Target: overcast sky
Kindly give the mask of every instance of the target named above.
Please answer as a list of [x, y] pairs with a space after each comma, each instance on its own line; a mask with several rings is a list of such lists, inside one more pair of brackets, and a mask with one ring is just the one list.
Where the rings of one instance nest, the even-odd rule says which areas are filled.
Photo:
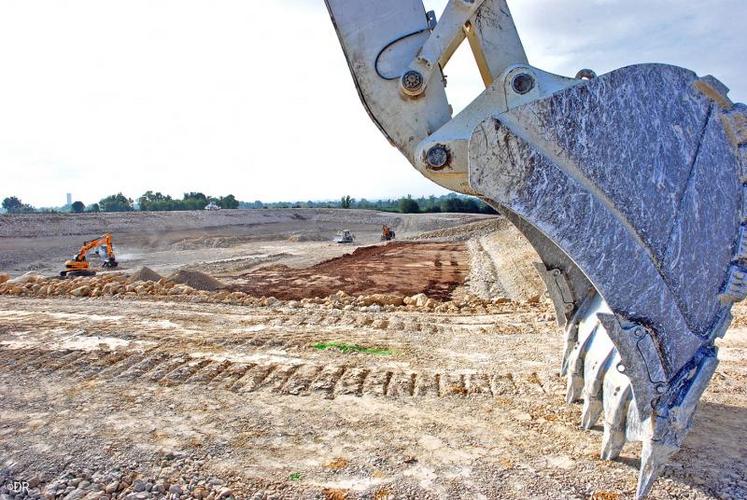
[[[0, 0], [0, 197], [15, 195], [36, 206], [63, 205], [67, 191], [88, 204], [118, 190], [134, 198], [150, 188], [180, 197], [183, 192], [197, 190], [216, 195], [232, 193], [240, 199], [273, 201], [339, 198], [342, 194], [372, 198], [444, 193], [438, 187], [421, 177], [378, 132], [361, 106], [322, 0], [127, 0]], [[642, 62], [663, 62], [685, 66], [701, 74], [713, 74], [732, 88], [732, 100], [747, 101], [747, 2], [740, 0], [519, 0], [509, 2], [532, 65], [567, 76], [586, 66], [601, 74], [624, 65]], [[480, 79], [467, 50], [461, 50], [447, 69], [450, 98], [458, 111], [481, 91]], [[440, 12], [446, 1], [427, 1], [427, 6]]]

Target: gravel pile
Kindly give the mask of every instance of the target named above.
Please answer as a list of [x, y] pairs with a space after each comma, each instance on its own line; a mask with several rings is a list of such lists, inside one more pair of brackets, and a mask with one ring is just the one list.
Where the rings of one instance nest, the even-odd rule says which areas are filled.
[[301, 233], [295, 233], [290, 235], [287, 239], [287, 241], [292, 242], [311, 242], [330, 241], [334, 238], [328, 237], [318, 233], [307, 234]]
[[174, 283], [183, 284], [197, 290], [210, 291], [215, 291], [226, 286], [221, 282], [209, 275], [198, 271], [193, 271], [181, 270], [168, 277], [168, 280]]
[[9, 284], [20, 285], [40, 279], [44, 279], [44, 275], [41, 274], [34, 271], [30, 271], [15, 278], [10, 279], [3, 281]]
[[68, 471], [51, 480], [45, 480], [39, 476], [19, 480], [18, 475], [9, 469], [0, 469], [0, 498], [30, 498], [78, 500], [107, 500], [111, 499], [134, 500], [159, 499], [167, 498], [171, 500], [192, 499], [216, 500], [223, 499], [230, 500], [239, 497], [223, 480], [207, 475], [201, 469], [201, 459], [183, 454], [166, 453], [162, 456], [160, 473], [155, 477], [146, 477], [133, 470], [114, 469], [109, 471], [98, 471], [82, 470]]
[[148, 281], [157, 282], [163, 278], [161, 275], [149, 268], [144, 266], [130, 276], [127, 282], [133, 283], [139, 281], [147, 282]]

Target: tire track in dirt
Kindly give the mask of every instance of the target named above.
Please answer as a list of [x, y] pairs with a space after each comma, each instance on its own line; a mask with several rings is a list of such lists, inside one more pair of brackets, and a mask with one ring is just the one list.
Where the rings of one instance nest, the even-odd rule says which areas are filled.
[[[449, 333], [453, 330], [451, 318], [447, 316], [431, 318], [427, 321], [414, 315], [390, 315], [353, 312], [297, 310], [299, 311], [284, 311], [282, 315], [274, 314], [262, 314], [255, 311], [239, 320], [229, 329], [217, 329], [210, 340], [219, 343], [228, 337], [234, 342], [247, 340], [254, 345], [261, 345], [272, 341], [252, 336], [272, 331], [272, 338], [285, 339], [302, 336], [308, 328], [321, 327], [331, 332], [344, 328], [348, 337], [352, 336], [359, 340], [370, 340], [376, 336], [386, 336], [389, 331], [435, 334]], [[59, 333], [81, 331], [95, 332], [99, 335], [113, 335], [127, 339], [131, 338], [133, 329], [138, 331], [138, 338], [161, 337], [163, 332], [176, 333], [187, 337], [199, 331], [210, 330], [216, 322], [207, 321], [195, 330], [195, 317], [180, 319], [172, 312], [167, 316], [168, 322], [154, 322], [148, 317], [133, 317], [131, 326], [125, 330], [115, 321], [107, 322], [91, 320], [82, 315], [78, 317], [58, 317], [61, 315], [41, 312], [37, 318], [11, 314], [17, 311], [10, 311], [6, 317], [0, 318], [0, 333], [12, 334], [23, 331], [35, 332], [45, 326]], [[485, 322], [482, 326], [489, 327], [489, 323]], [[358, 330], [351, 333], [350, 328]]]
[[364, 367], [346, 364], [329, 364], [269, 362], [245, 363], [179, 353], [170, 353], [154, 348], [147, 352], [127, 351], [89, 351], [79, 350], [53, 351], [41, 349], [0, 349], [0, 366], [16, 372], [73, 378], [84, 381], [97, 379], [127, 383], [155, 383], [168, 387], [186, 384], [200, 385], [210, 389], [221, 389], [243, 394], [264, 391], [280, 395], [307, 396], [315, 394], [331, 400], [344, 395], [360, 397], [365, 396], [395, 398], [494, 397], [544, 393], [544, 385], [553, 381], [544, 381], [535, 373], [522, 377], [506, 373], [451, 371], [415, 371], [381, 367]]

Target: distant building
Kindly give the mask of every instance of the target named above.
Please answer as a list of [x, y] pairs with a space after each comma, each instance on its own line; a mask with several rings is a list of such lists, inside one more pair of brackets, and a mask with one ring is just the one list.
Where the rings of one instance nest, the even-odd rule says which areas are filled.
[[67, 193], [66, 196], [66, 206], [71, 206], [72, 204], [72, 195], [71, 193]]

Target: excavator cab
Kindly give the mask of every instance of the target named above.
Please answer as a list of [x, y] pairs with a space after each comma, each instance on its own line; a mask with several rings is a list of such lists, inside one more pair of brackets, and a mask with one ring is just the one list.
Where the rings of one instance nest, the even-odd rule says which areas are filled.
[[[450, 0], [440, 18], [425, 10], [421, 0], [325, 0], [362, 102], [378, 128], [421, 174], [448, 189], [479, 197], [499, 211], [524, 234], [539, 255], [538, 271], [545, 282], [564, 333], [561, 373], [567, 379], [567, 401], [583, 401], [582, 427], [589, 429], [603, 420], [602, 458], [615, 460], [627, 440], [643, 442], [637, 497], [645, 496], [670, 456], [683, 444], [699, 400], [718, 364], [715, 340], [724, 335], [731, 321], [730, 307], [747, 296], [747, 106], [730, 101], [727, 87], [712, 76], [699, 76], [687, 69], [661, 64], [638, 64], [600, 75], [586, 68], [566, 77], [530, 65], [506, 0]], [[467, 39], [486, 89], [455, 117], [446, 95], [443, 70], [460, 44]]]
[[95, 252], [97, 256], [101, 259], [101, 263], [102, 267], [107, 268], [114, 268], [118, 266], [116, 259], [113, 253], [111, 253], [108, 249], [106, 244], [99, 246]]

